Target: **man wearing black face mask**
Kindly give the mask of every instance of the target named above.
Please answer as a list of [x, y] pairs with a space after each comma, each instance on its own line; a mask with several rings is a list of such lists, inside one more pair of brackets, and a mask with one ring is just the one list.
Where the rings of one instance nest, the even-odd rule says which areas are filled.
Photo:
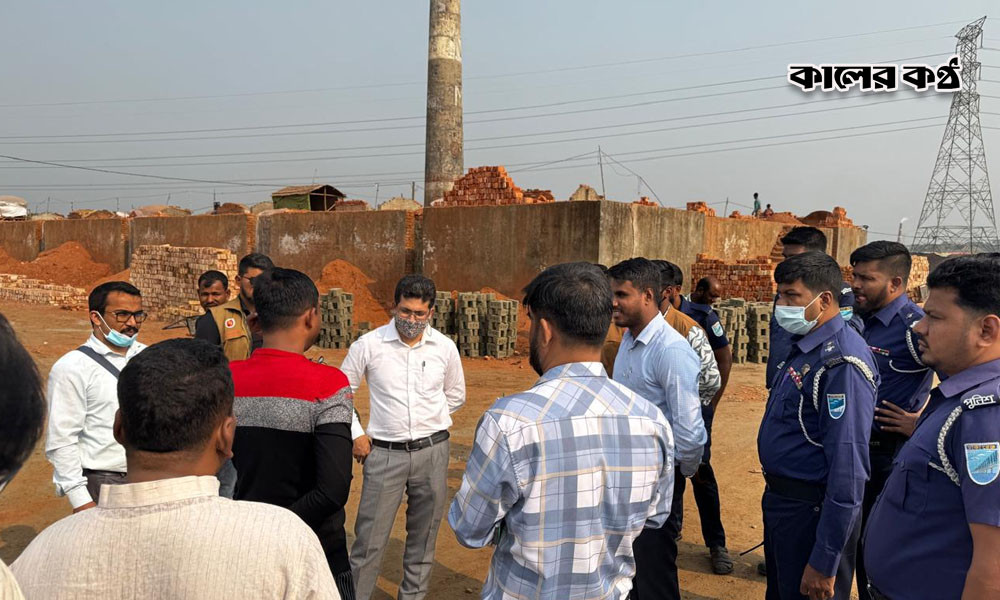
[[405, 491], [407, 498], [407, 535], [403, 560], [404, 574], [399, 590], [399, 599], [420, 600], [427, 595], [437, 533], [447, 500], [448, 430], [452, 423], [450, 416], [465, 402], [465, 381], [456, 343], [428, 325], [433, 315], [436, 290], [433, 281], [421, 275], [406, 275], [395, 287], [393, 321], [361, 337], [351, 347], [341, 367], [355, 392], [364, 378], [369, 386], [369, 438], [356, 420], [352, 428], [355, 458], [364, 465], [362, 494], [355, 525], [356, 540], [350, 553], [358, 600], [367, 600], [373, 592], [395, 516]]

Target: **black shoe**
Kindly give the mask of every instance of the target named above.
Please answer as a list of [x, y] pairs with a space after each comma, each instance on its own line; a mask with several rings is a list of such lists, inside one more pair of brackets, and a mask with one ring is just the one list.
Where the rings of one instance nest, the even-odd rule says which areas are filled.
[[732, 573], [734, 568], [734, 563], [728, 552], [727, 548], [722, 546], [710, 548], [710, 553], [713, 571], [715, 574], [724, 575]]
[[766, 567], [766, 562], [764, 561], [760, 561], [757, 565], [757, 573], [762, 576], [766, 577], [767, 572]]

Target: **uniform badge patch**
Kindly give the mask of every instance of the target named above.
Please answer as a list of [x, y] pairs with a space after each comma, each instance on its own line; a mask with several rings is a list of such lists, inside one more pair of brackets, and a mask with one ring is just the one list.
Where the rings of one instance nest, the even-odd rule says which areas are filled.
[[840, 313], [843, 319], [849, 322], [853, 317], [854, 312], [852, 307], [844, 307], [840, 309]]
[[712, 332], [718, 337], [722, 337], [724, 334], [724, 330], [720, 322], [717, 322], [712, 325]]
[[234, 328], [236, 324], [236, 323], [234, 318], [229, 318], [225, 320], [224, 324], [225, 328], [230, 329]]
[[986, 396], [977, 394], [961, 400], [967, 409], [971, 410], [981, 406], [993, 405], [997, 403], [995, 395], [991, 394]]
[[836, 420], [840, 418], [844, 415], [846, 408], [846, 394], [827, 394], [827, 399], [828, 411], [831, 417]]
[[835, 342], [829, 341], [824, 348], [824, 352], [825, 352], [829, 353], [834, 351], [836, 347], [834, 343]]
[[985, 443], [968, 443], [964, 445], [967, 469], [970, 478], [978, 485], [987, 485], [994, 481], [1000, 473], [1000, 442], [989, 442]]

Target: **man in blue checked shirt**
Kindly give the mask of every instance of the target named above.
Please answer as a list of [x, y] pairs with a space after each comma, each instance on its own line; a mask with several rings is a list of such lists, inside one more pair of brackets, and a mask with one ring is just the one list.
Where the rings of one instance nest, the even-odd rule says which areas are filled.
[[[707, 438], [698, 390], [700, 360], [686, 340], [663, 319], [659, 311], [660, 287], [660, 273], [655, 264], [644, 258], [633, 258], [613, 266], [609, 271], [614, 298], [613, 320], [617, 326], [626, 328], [614, 365], [614, 380], [658, 406], [670, 424], [675, 443], [677, 468], [675, 482], [684, 477], [692, 477], [699, 468]], [[662, 528], [646, 530], [634, 544], [637, 572], [632, 600], [680, 599], [676, 561], [683, 493], [683, 487], [675, 484], [670, 516]]]
[[608, 280], [599, 268], [587, 263], [568, 263], [547, 268], [525, 288], [524, 304], [530, 319], [530, 364], [542, 376], [530, 390], [497, 400], [481, 419], [459, 491], [450, 508], [448, 520], [459, 542], [468, 547], [496, 547], [481, 598], [495, 600], [534, 598], [550, 600], [593, 599], [619, 600], [628, 597], [636, 567], [632, 545], [645, 527], [660, 528], [669, 514], [673, 485], [673, 440], [669, 424], [656, 406], [608, 378], [600, 361], [602, 346], [611, 321], [612, 296]]
[[869, 474], [868, 446], [879, 379], [875, 361], [864, 339], [841, 316], [838, 303], [843, 277], [834, 258], [815, 251], [792, 256], [777, 266], [774, 277], [779, 289], [775, 313], [778, 325], [791, 334], [791, 346], [784, 362], [778, 367], [758, 435], [758, 452], [767, 485], [762, 499], [767, 585], [766, 600], [828, 600], [849, 600], [854, 576], [854, 564], [861, 522], [862, 497]]

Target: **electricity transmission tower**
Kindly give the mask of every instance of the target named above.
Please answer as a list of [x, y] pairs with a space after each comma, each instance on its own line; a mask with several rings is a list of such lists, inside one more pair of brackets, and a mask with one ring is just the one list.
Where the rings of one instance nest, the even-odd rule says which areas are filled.
[[977, 47], [980, 43], [985, 17], [964, 26], [956, 35], [957, 41], [956, 50], [960, 58], [962, 88], [953, 95], [949, 117], [921, 213], [912, 250], [919, 252], [1000, 251], [980, 122], [980, 97], [976, 88], [981, 66], [977, 58]]

